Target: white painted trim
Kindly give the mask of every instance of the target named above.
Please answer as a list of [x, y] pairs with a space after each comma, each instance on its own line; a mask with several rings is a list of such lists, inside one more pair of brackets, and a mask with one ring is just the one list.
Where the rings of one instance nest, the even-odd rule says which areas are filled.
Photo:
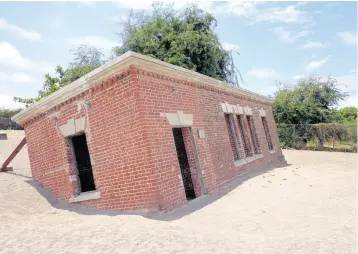
[[70, 198], [69, 202], [71, 203], [84, 201], [89, 200], [97, 199], [101, 198], [100, 192], [98, 191], [90, 191], [88, 192], [83, 192], [81, 193], [77, 196]]
[[271, 154], [273, 154], [277, 151], [273, 150], [269, 150], [270, 155]]
[[260, 109], [260, 116], [262, 117], [266, 117], [266, 111], [264, 109]]
[[238, 167], [246, 164], [256, 160], [265, 157], [261, 154], [255, 154], [255, 155], [241, 159], [234, 161], [235, 166]]
[[241, 166], [246, 164], [248, 162], [244, 159], [241, 159], [234, 161], [234, 163], [236, 167]]
[[267, 103], [272, 103], [272, 100], [267, 97], [242, 88], [232, 86], [224, 82], [187, 69], [164, 62], [156, 59], [133, 52], [129, 51], [124, 54], [105, 64], [85, 75], [79, 79], [64, 87], [49, 96], [44, 98], [38, 102], [31, 105], [11, 118], [14, 121], [18, 123], [45, 112], [55, 106], [89, 89], [94, 84], [100, 81], [105, 77], [113, 75], [133, 64], [134, 65], [143, 69], [175, 77], [182, 79], [200, 83], [207, 86], [216, 87], [226, 91], [248, 96]]

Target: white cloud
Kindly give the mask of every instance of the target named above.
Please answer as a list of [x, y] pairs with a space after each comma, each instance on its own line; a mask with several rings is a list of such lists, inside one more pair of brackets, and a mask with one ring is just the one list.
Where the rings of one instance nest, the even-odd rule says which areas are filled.
[[349, 32], [338, 32], [337, 34], [346, 45], [357, 45], [357, 33]]
[[307, 63], [306, 70], [309, 71], [313, 71], [323, 66], [324, 65], [330, 60], [331, 56], [328, 56], [322, 59], [317, 61], [313, 61], [308, 64]]
[[248, 73], [249, 75], [254, 76], [260, 78], [267, 79], [271, 79], [278, 78], [280, 76], [277, 72], [277, 71], [271, 68], [252, 68]]
[[36, 61], [23, 57], [20, 53], [13, 45], [9, 43], [4, 41], [0, 41], [0, 66], [9, 67], [15, 68], [18, 69], [28, 70], [36, 72], [43, 73], [49, 72], [53, 70], [54, 66], [49, 63], [45, 61]]
[[302, 75], [296, 75], [292, 77], [292, 79], [297, 80], [304, 78], [304, 76]]
[[8, 31], [15, 34], [18, 37], [22, 39], [24, 39], [32, 41], [40, 41], [41, 39], [41, 34], [38, 32], [32, 29], [28, 29], [22, 28], [18, 26], [11, 24], [10, 24], [4, 19], [0, 18], [0, 30]]
[[350, 93], [356, 93], [357, 91], [357, 79], [356, 75], [352, 74], [347, 74], [345, 75], [333, 77], [337, 80], [338, 84], [338, 86], [342, 91]]
[[87, 7], [92, 8], [96, 7], [96, 2], [94, 1], [78, 0], [80, 1], [77, 1], [77, 6], [80, 7]]
[[118, 15], [109, 17], [108, 20], [113, 22], [118, 23], [124, 21], [125, 21], [127, 16], [124, 14], [120, 15]]
[[299, 38], [306, 37], [312, 34], [313, 32], [312, 30], [308, 30], [296, 31], [289, 31], [282, 27], [275, 27], [274, 30], [275, 35], [283, 42], [286, 43], [293, 43], [299, 39]]
[[213, 12], [222, 13], [226, 13], [231, 14], [237, 16], [243, 16], [248, 18], [252, 18], [256, 16], [257, 14], [257, 6], [262, 3], [250, 1], [226, 1], [228, 2], [223, 2], [220, 6], [216, 6], [215, 8], [211, 7], [213, 10]]
[[297, 3], [299, 4], [292, 5], [285, 7], [275, 7], [264, 9], [259, 9], [255, 17], [256, 22], [262, 22], [267, 21], [272, 23], [276, 23], [280, 22], [285, 23], [305, 23], [312, 20], [311, 19], [308, 15], [308, 13], [309, 12], [298, 9], [298, 6], [304, 5], [304, 3]]
[[[134, 5], [133, 1], [127, 0], [118, 0], [114, 3], [118, 3], [121, 7], [131, 8], [129, 9], [140, 9], [142, 10], [151, 8], [153, 2], [161, 2], [165, 4], [171, 4], [173, 3], [175, 8], [180, 8], [184, 7], [188, 4], [194, 2], [193, 0], [165, 0], [157, 1], [145, 0], [141, 0], [135, 1]], [[208, 4], [208, 6], [212, 6], [212, 1], [206, 1], [198, 0], [200, 1], [195, 1], [200, 7]]]
[[357, 76], [354, 74], [349, 73], [345, 75], [333, 77], [337, 80], [338, 84], [338, 88], [340, 88], [343, 92], [347, 92], [349, 96], [349, 97], [339, 103], [339, 107], [354, 106], [358, 107], [357, 85]]
[[211, 5], [211, 9], [215, 13], [228, 13], [233, 15], [245, 17], [249, 19], [254, 23], [262, 22], [281, 23], [305, 23], [311, 21], [311, 19], [308, 12], [302, 10], [298, 7], [304, 5], [304, 3], [300, 3], [292, 5], [287, 6], [271, 7], [264, 6], [265, 2], [239, 1], [235, 1], [231, 0], [216, 6]]
[[222, 45], [225, 50], [230, 51], [230, 50], [237, 51], [239, 50], [239, 45], [235, 44], [227, 43], [228, 42], [223, 42]]
[[0, 72], [0, 81], [15, 83], [30, 83], [35, 81], [35, 79], [29, 75], [25, 73], [18, 72], [8, 73], [4, 72]]
[[324, 43], [316, 41], [310, 41], [305, 44], [300, 47], [303, 48], [307, 48], [305, 49], [312, 48], [324, 48], [328, 46], [328, 44], [326, 43]]
[[110, 49], [115, 46], [119, 45], [121, 43], [115, 42], [117, 41], [107, 39], [103, 37], [97, 36], [84, 36], [82, 37], [77, 37], [67, 38], [66, 41], [74, 45], [78, 45], [83, 44], [90, 45], [99, 48], [106, 49]]
[[[230, 14], [237, 16], [243, 16], [255, 23], [260, 22], [283, 23], [306, 23], [312, 20], [308, 12], [298, 8], [306, 3], [300, 3], [287, 6], [271, 7], [264, 6], [265, 2], [241, 1], [231, 0], [223, 2], [213, 1], [207, 0], [208, 1], [199, 0], [195, 1], [191, 0], [162, 0], [161, 2], [168, 4], [174, 3], [174, 8], [179, 9], [184, 7], [189, 3], [195, 2], [201, 9], [215, 14], [219, 13]], [[117, 3], [122, 7], [134, 9], [150, 9], [153, 1], [145, 0], [140, 0], [133, 4], [133, 1], [125, 0], [119, 0], [115, 2]]]
[[4, 94], [0, 94], [0, 108], [15, 109], [22, 108], [25, 106], [20, 103], [16, 102], [13, 100], [13, 96], [8, 95]]
[[339, 102], [339, 104], [338, 108], [348, 107], [353, 106], [358, 107], [358, 98], [357, 94], [351, 94], [346, 98], [345, 99], [345, 100]]

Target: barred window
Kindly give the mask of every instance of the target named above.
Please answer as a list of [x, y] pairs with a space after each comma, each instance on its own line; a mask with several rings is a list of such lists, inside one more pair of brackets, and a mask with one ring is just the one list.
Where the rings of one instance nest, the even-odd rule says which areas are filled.
[[236, 136], [237, 136], [235, 130], [232, 120], [232, 119], [231, 115], [227, 114], [225, 114], [225, 119], [228, 131], [230, 142], [231, 147], [233, 154], [234, 160], [236, 160], [240, 159], [239, 149], [239, 145]]
[[266, 137], [269, 149], [269, 150], [273, 150], [273, 146], [271, 138], [269, 131], [268, 125], [266, 117], [262, 117], [262, 119], [261, 117], [262, 121]]
[[246, 126], [244, 121], [245, 121], [244, 115], [237, 115], [238, 125], [240, 134], [243, 141], [244, 149], [246, 156], [252, 156], [253, 154], [250, 143], [249, 138], [247, 134], [247, 131]]
[[248, 116], [246, 117], [248, 125], [248, 127], [251, 135], [252, 145], [253, 143], [254, 153], [256, 154], [260, 154], [260, 147], [258, 141], [258, 140], [254, 123], [253, 118], [252, 116]]

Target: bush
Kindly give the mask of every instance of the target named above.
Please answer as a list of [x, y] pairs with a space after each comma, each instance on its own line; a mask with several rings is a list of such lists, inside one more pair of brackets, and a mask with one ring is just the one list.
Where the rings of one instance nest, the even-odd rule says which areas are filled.
[[282, 148], [304, 149], [315, 150], [330, 150], [352, 152], [357, 152], [357, 125], [351, 125], [332, 123], [321, 123], [319, 124], [314, 124], [286, 125], [282, 124], [278, 125], [278, 134], [280, 142]]

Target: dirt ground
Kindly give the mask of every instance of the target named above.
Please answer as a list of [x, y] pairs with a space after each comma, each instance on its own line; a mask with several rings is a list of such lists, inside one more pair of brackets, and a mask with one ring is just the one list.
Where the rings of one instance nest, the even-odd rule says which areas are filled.
[[[290, 166], [278, 168], [244, 182], [222, 197], [208, 196], [201, 197], [193, 201], [185, 208], [165, 216], [149, 217], [102, 212], [79, 208], [58, 202], [32, 180], [26, 150], [21, 152], [14, 164], [16, 170], [12, 173], [0, 173], [0, 253], [266, 253], [357, 253], [357, 191], [356, 154], [304, 151], [283, 151]], [[21, 140], [21, 135], [12, 135], [13, 142], [0, 141], [0, 163], [9, 151]]]

